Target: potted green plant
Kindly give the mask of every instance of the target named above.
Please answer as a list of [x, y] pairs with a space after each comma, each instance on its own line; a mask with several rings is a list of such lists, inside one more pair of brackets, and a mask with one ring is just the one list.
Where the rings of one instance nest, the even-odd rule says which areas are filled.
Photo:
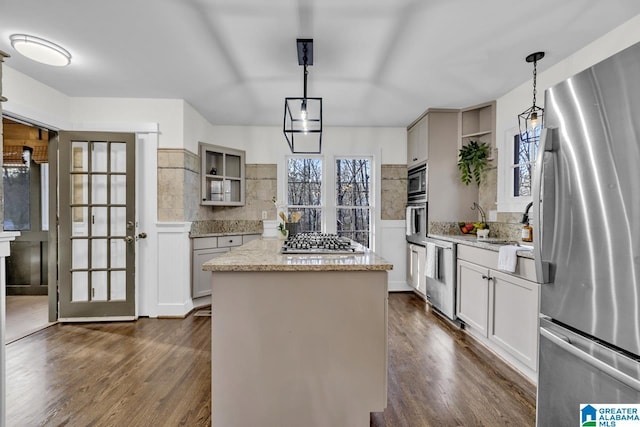
[[487, 143], [476, 141], [469, 141], [469, 143], [462, 146], [459, 151], [459, 159], [457, 165], [461, 175], [460, 178], [465, 185], [469, 185], [472, 179], [473, 178], [478, 186], [480, 186], [482, 174], [488, 165], [490, 151], [490, 147]]

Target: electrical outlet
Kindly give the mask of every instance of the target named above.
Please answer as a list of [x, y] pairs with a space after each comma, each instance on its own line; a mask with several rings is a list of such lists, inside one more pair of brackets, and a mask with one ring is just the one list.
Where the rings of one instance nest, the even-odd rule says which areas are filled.
[[267, 211], [262, 211], [262, 218], [263, 220], [267, 219]]

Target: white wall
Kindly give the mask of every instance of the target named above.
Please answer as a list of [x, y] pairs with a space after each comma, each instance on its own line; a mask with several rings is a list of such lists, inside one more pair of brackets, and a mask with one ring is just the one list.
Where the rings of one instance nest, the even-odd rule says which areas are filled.
[[183, 148], [183, 112], [186, 104], [183, 100], [167, 99], [108, 98], [71, 98], [70, 105], [70, 116], [74, 129], [82, 129], [99, 125], [105, 126], [105, 130], [119, 128], [122, 124], [133, 123], [157, 123], [159, 132], [159, 148]]
[[9, 113], [21, 118], [27, 118], [34, 122], [53, 129], [68, 129], [71, 121], [70, 116], [71, 98], [56, 90], [38, 81], [7, 66], [5, 61], [3, 68], [3, 94], [8, 100], [3, 106], [4, 113]]
[[[544, 90], [564, 80], [626, 48], [640, 41], [640, 14], [565, 59], [537, 74], [537, 105], [542, 106], [544, 102]], [[532, 92], [532, 78], [526, 82], [497, 99], [496, 128], [496, 143], [501, 152], [505, 152], [505, 144], [511, 144], [513, 135], [517, 133], [517, 115], [531, 106]], [[505, 211], [510, 210], [504, 208], [506, 191], [504, 178], [507, 172], [505, 156], [499, 156], [500, 167], [498, 177], [498, 211]], [[540, 67], [544, 59], [537, 65]]]

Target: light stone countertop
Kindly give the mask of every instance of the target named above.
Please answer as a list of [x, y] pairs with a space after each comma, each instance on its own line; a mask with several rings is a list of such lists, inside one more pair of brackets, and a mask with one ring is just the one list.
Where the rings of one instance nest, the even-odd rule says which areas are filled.
[[261, 232], [248, 231], [245, 231], [241, 232], [222, 232], [212, 233], [196, 234], [190, 233], [190, 238], [192, 239], [210, 237], [220, 237], [238, 235], [260, 235], [263, 233]]
[[363, 254], [331, 255], [320, 255], [314, 254], [296, 255], [288, 254], [284, 255], [279, 252], [283, 241], [278, 239], [265, 239], [261, 238], [235, 248], [229, 252], [203, 263], [203, 270], [210, 271], [240, 272], [263, 271], [377, 271], [393, 270], [393, 265], [370, 250]]
[[[519, 245], [533, 245], [530, 243], [500, 239], [490, 238], [486, 240], [480, 240], [474, 235], [454, 235], [432, 234], [428, 234], [428, 237], [471, 246], [498, 252], [501, 246], [518, 244]], [[516, 252], [517, 256], [533, 259], [534, 258], [533, 253], [531, 250], [524, 249]]]

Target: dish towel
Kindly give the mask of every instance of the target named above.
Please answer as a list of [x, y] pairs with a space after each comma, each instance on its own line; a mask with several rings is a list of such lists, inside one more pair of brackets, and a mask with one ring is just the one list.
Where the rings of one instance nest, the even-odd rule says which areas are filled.
[[406, 208], [406, 234], [407, 236], [411, 236], [415, 231], [413, 225], [413, 218], [412, 214], [414, 209], [414, 207], [408, 206]]
[[437, 255], [437, 248], [435, 244], [431, 243], [426, 243], [426, 260], [425, 273], [428, 278], [437, 279], [437, 262], [438, 264]]
[[497, 264], [498, 269], [504, 271], [512, 273], [515, 272], [517, 261], [517, 251], [523, 249], [522, 247], [514, 245], [508, 245], [504, 246], [501, 246], [499, 250], [498, 265]]

